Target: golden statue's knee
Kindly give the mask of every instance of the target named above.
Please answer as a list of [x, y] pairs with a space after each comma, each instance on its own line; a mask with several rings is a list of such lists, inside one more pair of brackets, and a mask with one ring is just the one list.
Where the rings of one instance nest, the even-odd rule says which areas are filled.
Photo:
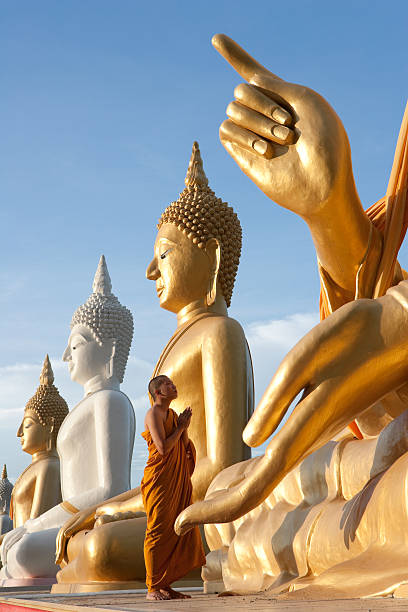
[[113, 538], [110, 530], [103, 527], [100, 527], [93, 530], [87, 534], [84, 544], [84, 558], [83, 558], [89, 571], [93, 574], [100, 574], [103, 576], [114, 562], [112, 552]]

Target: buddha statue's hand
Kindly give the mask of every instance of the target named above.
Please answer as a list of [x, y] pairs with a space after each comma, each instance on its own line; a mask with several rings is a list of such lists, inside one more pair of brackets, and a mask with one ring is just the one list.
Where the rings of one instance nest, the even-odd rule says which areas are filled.
[[309, 88], [282, 80], [261, 65], [249, 55], [235, 42], [225, 35], [216, 34], [212, 41], [215, 48], [248, 83], [239, 84], [234, 93], [235, 99], [227, 108], [228, 119], [220, 126], [220, 138], [223, 145], [244, 172], [269, 198], [306, 219], [315, 215], [327, 204], [339, 207], [344, 199], [357, 198], [352, 172], [350, 149], [347, 136], [341, 120], [325, 99]]
[[144, 517], [146, 516], [144, 512], [124, 511], [126, 512], [116, 512], [112, 514], [102, 514], [98, 516], [95, 522], [95, 528], [102, 526], [108, 523], [125, 520]]
[[176, 520], [175, 531], [181, 535], [197, 524], [230, 522], [239, 518], [262, 503], [286, 475], [312, 452], [321, 447], [356, 417], [391, 391], [406, 383], [408, 372], [408, 281], [404, 281], [377, 300], [359, 299], [343, 306], [315, 327], [297, 343], [284, 359], [244, 431], [243, 438], [249, 446], [259, 446], [275, 431], [297, 396], [304, 392], [287, 421], [270, 442], [264, 455], [239, 483], [185, 509]]
[[27, 531], [23, 524], [23, 526], [18, 527], [5, 534], [1, 547], [1, 559], [3, 567], [5, 567], [7, 563], [7, 555], [10, 549], [24, 536]]
[[63, 561], [69, 538], [73, 536], [80, 531], [93, 528], [95, 520], [95, 511], [97, 507], [95, 506], [78, 512], [70, 517], [59, 530], [56, 541], [56, 557], [55, 562], [58, 566]]

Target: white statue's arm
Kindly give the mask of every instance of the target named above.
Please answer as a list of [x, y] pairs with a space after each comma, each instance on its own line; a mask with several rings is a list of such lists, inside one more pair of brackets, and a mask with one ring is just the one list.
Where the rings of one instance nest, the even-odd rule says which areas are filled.
[[[94, 409], [94, 429], [96, 442], [96, 457], [88, 465], [82, 466], [82, 470], [93, 470], [94, 474], [93, 480], [95, 484], [94, 488], [66, 498], [63, 491], [64, 501], [78, 510], [82, 510], [117, 495], [130, 488], [130, 464], [133, 448], [135, 425], [135, 419], [132, 405], [125, 395], [116, 391], [106, 390], [98, 393], [97, 404]], [[73, 515], [61, 505], [57, 505], [36, 519], [29, 520], [25, 524], [26, 529], [31, 532], [60, 526]], [[87, 444], [86, 431], [83, 440], [78, 440], [78, 444]], [[93, 440], [89, 447], [95, 447]], [[79, 470], [78, 479], [82, 476]], [[62, 457], [61, 462], [66, 460]]]
[[212, 479], [223, 469], [243, 459], [242, 450], [242, 432], [253, 409], [253, 394], [252, 367], [244, 333], [239, 323], [232, 319], [225, 317], [210, 320], [214, 329], [204, 337], [202, 348], [202, 371], [207, 439], [207, 456], [197, 462], [192, 478], [193, 486], [197, 498], [203, 498]]

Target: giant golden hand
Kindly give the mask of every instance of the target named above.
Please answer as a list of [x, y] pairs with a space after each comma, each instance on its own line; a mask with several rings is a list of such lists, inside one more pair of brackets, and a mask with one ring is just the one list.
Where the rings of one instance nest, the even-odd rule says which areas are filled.
[[218, 492], [214, 497], [193, 505], [180, 514], [175, 525], [177, 533], [182, 534], [196, 524], [229, 522], [238, 518], [259, 505], [294, 466], [344, 428], [349, 422], [382, 397], [405, 383], [408, 376], [408, 281], [404, 281], [377, 300], [357, 300], [342, 307], [310, 331], [288, 354], [282, 362], [243, 434], [245, 442], [253, 447], [261, 444], [274, 432], [298, 394], [303, 391], [303, 396], [282, 428], [269, 443], [265, 454], [243, 481], [227, 491]]
[[[341, 287], [354, 289], [355, 273], [366, 251], [370, 233], [370, 223], [363, 210], [355, 187], [348, 138], [340, 118], [326, 100], [309, 88], [282, 80], [262, 66], [226, 35], [218, 34], [213, 37], [213, 45], [247, 82], [237, 86], [234, 92], [235, 100], [228, 105], [227, 112], [229, 119], [223, 122], [220, 128], [220, 138], [224, 146], [243, 171], [266, 195], [280, 205], [298, 214], [308, 223], [321, 264]], [[348, 249], [343, 248], [347, 239]]]
[[284, 81], [259, 64], [236, 43], [225, 35], [215, 35], [212, 42], [214, 46], [248, 83], [238, 85], [234, 91], [235, 99], [227, 108], [228, 119], [220, 126], [220, 136], [222, 143], [240, 167], [262, 190], [271, 199], [307, 219], [329, 203], [334, 196], [344, 195], [347, 190], [355, 192], [348, 139], [341, 120], [326, 100], [309, 88]]
[[95, 521], [95, 511], [98, 506], [94, 506], [78, 512], [72, 515], [64, 524], [60, 529], [57, 535], [56, 542], [56, 558], [55, 562], [58, 566], [64, 559], [67, 545], [70, 538], [79, 532], [85, 529], [92, 529]]

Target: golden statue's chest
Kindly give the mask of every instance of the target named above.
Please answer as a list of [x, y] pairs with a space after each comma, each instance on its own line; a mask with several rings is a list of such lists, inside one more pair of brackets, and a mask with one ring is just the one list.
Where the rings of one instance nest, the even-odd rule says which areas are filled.
[[201, 342], [197, 326], [190, 328], [174, 342], [167, 351], [163, 353], [157, 364], [154, 375], [165, 374], [175, 383], [178, 393], [177, 399], [172, 402], [171, 406], [178, 415], [189, 405], [192, 409], [192, 418], [189, 430], [189, 436], [196, 447], [198, 458], [206, 454], [206, 442], [205, 407], [202, 374], [202, 363]]

